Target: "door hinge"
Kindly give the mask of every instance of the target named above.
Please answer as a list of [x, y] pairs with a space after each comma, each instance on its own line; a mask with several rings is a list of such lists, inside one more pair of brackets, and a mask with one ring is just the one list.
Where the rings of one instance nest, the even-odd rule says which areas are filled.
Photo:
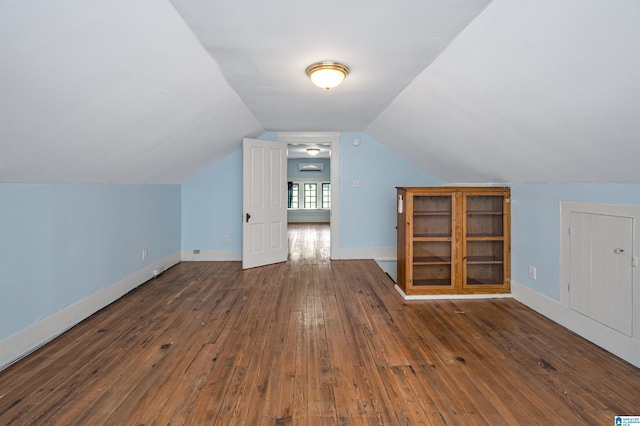
[[511, 202], [510, 198], [505, 198], [505, 203], [510, 203]]
[[572, 229], [570, 226], [568, 229], [568, 235], [571, 236], [572, 230]]

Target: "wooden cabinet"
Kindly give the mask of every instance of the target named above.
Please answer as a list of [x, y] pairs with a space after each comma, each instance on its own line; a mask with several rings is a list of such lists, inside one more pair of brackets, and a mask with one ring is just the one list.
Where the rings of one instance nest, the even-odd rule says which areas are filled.
[[449, 294], [497, 294], [510, 292], [510, 189], [505, 187], [402, 187], [397, 189], [398, 197], [398, 285], [406, 295]]

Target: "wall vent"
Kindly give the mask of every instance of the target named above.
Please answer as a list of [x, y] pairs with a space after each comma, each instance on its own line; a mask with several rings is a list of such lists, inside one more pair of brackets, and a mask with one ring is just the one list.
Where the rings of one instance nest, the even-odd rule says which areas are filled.
[[319, 172], [323, 172], [325, 164], [323, 163], [304, 163], [300, 162], [299, 164], [298, 162], [298, 169], [300, 172], [307, 171]]

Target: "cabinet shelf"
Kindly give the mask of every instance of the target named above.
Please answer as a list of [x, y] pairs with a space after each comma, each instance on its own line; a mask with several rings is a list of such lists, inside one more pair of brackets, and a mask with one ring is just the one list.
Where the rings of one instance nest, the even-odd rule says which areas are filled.
[[398, 263], [397, 284], [406, 295], [500, 293], [510, 293], [510, 254], [510, 224], [509, 207], [510, 189], [505, 187], [437, 187], [429, 188], [412, 187], [398, 189], [398, 199], [404, 203], [398, 214]]
[[469, 279], [467, 283], [467, 285], [481, 285], [485, 286], [492, 285], [502, 285], [502, 282], [490, 281], [485, 281], [479, 280]]
[[466, 261], [467, 259], [467, 263], [501, 263], [504, 261], [501, 259], [497, 258], [494, 256], [467, 256]]
[[412, 282], [413, 286], [420, 287], [451, 287], [451, 279], [419, 279]]
[[451, 216], [451, 211], [414, 211], [413, 213], [414, 217], [417, 216]]
[[451, 240], [451, 235], [449, 234], [414, 234], [414, 241], [419, 240], [445, 241], [450, 240]]
[[420, 264], [429, 265], [450, 265], [451, 263], [451, 259], [449, 258], [443, 258], [432, 256], [430, 257], [414, 257], [413, 260], [413, 264], [416, 265]]

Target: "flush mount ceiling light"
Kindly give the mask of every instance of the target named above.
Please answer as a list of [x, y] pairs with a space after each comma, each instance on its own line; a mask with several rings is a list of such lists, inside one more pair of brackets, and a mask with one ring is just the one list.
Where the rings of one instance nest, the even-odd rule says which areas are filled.
[[317, 155], [320, 151], [320, 149], [316, 147], [310, 147], [306, 149], [309, 154], [313, 156]]
[[306, 73], [313, 83], [315, 85], [328, 91], [332, 88], [338, 86], [348, 74], [350, 70], [348, 66], [332, 61], [321, 61], [323, 62], [318, 62], [311, 65], [306, 69]]

